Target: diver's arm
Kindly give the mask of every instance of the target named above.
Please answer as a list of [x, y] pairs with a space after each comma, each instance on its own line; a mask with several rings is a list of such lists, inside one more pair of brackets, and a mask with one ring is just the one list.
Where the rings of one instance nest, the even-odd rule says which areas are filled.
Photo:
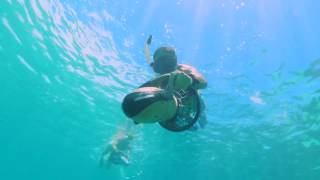
[[167, 85], [162, 94], [164, 97], [169, 99], [172, 98], [174, 90], [174, 86], [175, 74], [176, 76], [175, 72], [172, 73], [171, 74], [170, 72], [168, 81]]
[[195, 79], [193, 81], [193, 85], [192, 83], [191, 88], [196, 89], [205, 89], [207, 86], [207, 82], [201, 74], [200, 73], [196, 75], [195, 74]]
[[182, 71], [178, 70], [177, 70], [173, 72], [171, 72], [169, 78], [167, 88], [168, 91], [179, 90], [186, 90], [191, 86], [193, 81], [191, 76], [190, 76], [186, 73]]
[[100, 158], [100, 164], [99, 162], [100, 166], [104, 164], [104, 157], [109, 154], [110, 154], [110, 153], [112, 149], [112, 145], [108, 145], [107, 147], [103, 152]]
[[184, 72], [192, 77], [193, 82], [191, 86], [191, 88], [196, 89], [205, 89], [207, 86], [207, 82], [202, 74], [195, 69], [194, 67], [190, 66], [191, 65], [180, 64], [178, 67], [179, 70]]
[[176, 74], [174, 73], [170, 73], [170, 74], [167, 86], [166, 90], [169, 92], [173, 92], [174, 86], [174, 80], [176, 77], [175, 78]]

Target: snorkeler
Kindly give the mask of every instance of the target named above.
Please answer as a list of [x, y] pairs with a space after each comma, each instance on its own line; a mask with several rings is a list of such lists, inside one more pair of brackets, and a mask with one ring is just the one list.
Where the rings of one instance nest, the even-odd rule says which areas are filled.
[[[152, 67], [156, 75], [162, 75], [168, 73], [172, 74], [171, 78], [178, 80], [174, 83], [179, 83], [179, 79], [174, 76], [181, 74], [181, 73], [191, 78], [192, 82], [186, 89], [191, 88], [189, 89], [194, 89], [198, 94], [200, 89], [205, 89], [207, 86], [207, 82], [204, 78], [202, 74], [201, 74], [193, 67], [189, 65], [183, 64], [177, 64], [177, 57], [174, 49], [170, 47], [161, 47], [156, 50], [153, 56], [153, 63], [150, 56], [150, 51], [149, 47], [151, 44], [152, 38], [151, 34], [145, 44], [144, 51], [145, 56], [148, 64]], [[206, 116], [204, 114], [205, 106], [204, 102], [200, 97], [200, 107], [201, 111], [200, 116], [198, 121], [198, 125], [194, 125], [191, 129], [196, 130], [199, 125], [202, 129], [206, 126], [207, 122]], [[169, 80], [168, 86], [167, 90], [171, 91], [174, 82]]]
[[131, 146], [130, 144], [133, 139], [133, 135], [128, 132], [130, 131], [126, 130], [120, 130], [114, 137], [111, 141], [107, 146], [102, 155], [100, 159], [100, 166], [105, 165], [106, 167], [110, 167], [112, 165], [121, 165], [126, 166], [130, 164], [130, 158]]
[[[153, 123], [157, 122], [165, 128], [171, 131], [183, 131], [189, 129], [198, 121], [200, 123], [200, 127], [204, 127], [206, 123], [206, 118], [201, 118], [203, 116], [204, 104], [199, 95], [199, 90], [206, 88], [207, 83], [203, 76], [192, 66], [183, 64], [177, 64], [177, 57], [174, 49], [170, 47], [161, 47], [156, 50], [153, 56], [153, 63], [151, 60], [149, 46], [151, 43], [151, 35], [145, 44], [145, 53], [147, 61], [153, 69], [157, 76], [156, 78], [145, 83], [135, 90], [127, 95], [124, 99], [122, 105], [123, 112], [136, 123]], [[198, 120], [200, 116], [200, 121]]]

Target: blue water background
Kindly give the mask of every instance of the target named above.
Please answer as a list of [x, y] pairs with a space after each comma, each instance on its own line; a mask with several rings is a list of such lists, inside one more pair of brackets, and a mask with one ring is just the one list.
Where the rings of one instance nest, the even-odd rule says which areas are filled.
[[[2, 0], [0, 4], [0, 80], [1, 84], [0, 103], [0, 179], [64, 180], [69, 179], [140, 179], [144, 180], [183, 179], [279, 180], [288, 179], [316, 180], [320, 178], [320, 132], [320, 58], [320, 16], [318, 12], [320, 1], [235, 0], [218, 1], [202, 0], [195, 1], [181, 0], [176, 1], [162, 0], [147, 1], [111, 0], [56, 0], [46, 1]], [[153, 73], [145, 61], [142, 49], [148, 34], [154, 35], [151, 51], [165, 44], [176, 48], [179, 61], [197, 67], [207, 79], [209, 86], [202, 94], [207, 105], [206, 113], [210, 124], [205, 129], [194, 132], [174, 133], [166, 131], [156, 124], [137, 127], [132, 154], [132, 164], [127, 167], [100, 168], [98, 163], [101, 152], [112, 137], [128, 120], [121, 111], [120, 104], [124, 95], [142, 83], [153, 77]]]

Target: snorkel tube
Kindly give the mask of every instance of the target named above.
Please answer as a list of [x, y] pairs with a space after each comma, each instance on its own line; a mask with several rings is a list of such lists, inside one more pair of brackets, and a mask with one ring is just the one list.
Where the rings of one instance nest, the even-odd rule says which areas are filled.
[[145, 44], [144, 49], [144, 53], [146, 60], [149, 65], [153, 64], [152, 63], [150, 52], [150, 47], [152, 40], [152, 35], [149, 35], [149, 36]]

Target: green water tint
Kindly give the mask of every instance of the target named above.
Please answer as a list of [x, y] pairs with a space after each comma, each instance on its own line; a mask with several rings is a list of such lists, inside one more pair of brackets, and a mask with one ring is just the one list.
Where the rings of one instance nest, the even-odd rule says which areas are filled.
[[[300, 179], [311, 180], [320, 179], [320, 132], [320, 95], [319, 84], [320, 60], [316, 59], [305, 68], [292, 72], [286, 72], [287, 64], [283, 64], [270, 73], [263, 76], [273, 83], [269, 88], [254, 91], [252, 87], [256, 82], [255, 78], [247, 74], [222, 77], [224, 84], [230, 85], [229, 90], [239, 89], [243, 96], [239, 96], [228, 91], [220, 91], [210, 87], [204, 94], [207, 105], [209, 124], [204, 130], [179, 134], [168, 132], [155, 125], [140, 127], [136, 132], [133, 145], [132, 164], [126, 168], [117, 167], [109, 171], [98, 167], [98, 160], [105, 145], [124, 123], [125, 119], [120, 107], [122, 97], [151, 76], [140, 67], [129, 60], [115, 47], [123, 42], [117, 42], [112, 35], [99, 36], [99, 25], [91, 27], [79, 19], [79, 15], [70, 5], [55, 1], [48, 3], [37, 1], [0, 1], [0, 80], [1, 84], [0, 103], [0, 141], [1, 145], [0, 154], [0, 179], [124, 179], [128, 177], [132, 179], [258, 179]], [[258, 58], [248, 66], [252, 69], [257, 68], [262, 61]], [[261, 49], [263, 55], [270, 53], [269, 49]], [[253, 102], [248, 95], [252, 95]]]

